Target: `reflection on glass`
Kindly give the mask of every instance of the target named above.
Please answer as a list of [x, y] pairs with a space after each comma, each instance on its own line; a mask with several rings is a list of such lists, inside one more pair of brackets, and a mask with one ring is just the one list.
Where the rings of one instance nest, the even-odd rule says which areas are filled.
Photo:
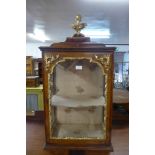
[[52, 137], [64, 138], [68, 137], [75, 138], [103, 138], [104, 136], [103, 127], [104, 129], [104, 117], [105, 97], [104, 93], [105, 89], [105, 79], [103, 75], [100, 67], [95, 63], [91, 63], [85, 59], [80, 60], [66, 60], [65, 62], [61, 62], [57, 64], [51, 77], [52, 83], [52, 92], [51, 106], [53, 110], [54, 108], [52, 119]]

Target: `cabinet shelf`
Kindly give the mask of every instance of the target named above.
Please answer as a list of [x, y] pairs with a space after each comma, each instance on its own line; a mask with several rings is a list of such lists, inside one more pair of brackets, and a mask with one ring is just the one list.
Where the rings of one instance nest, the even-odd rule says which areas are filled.
[[102, 96], [98, 97], [92, 96], [88, 97], [90, 96], [84, 96], [80, 95], [69, 97], [65, 97], [57, 95], [54, 95], [52, 98], [52, 103], [50, 103], [54, 106], [73, 107], [71, 108], [85, 107], [100, 106], [105, 106], [105, 98]]
[[53, 131], [53, 135], [54, 137], [65, 138], [69, 137], [78, 138], [84, 138], [82, 137], [89, 138], [103, 138], [104, 134], [103, 133], [103, 125], [101, 124], [55, 124], [54, 130]]

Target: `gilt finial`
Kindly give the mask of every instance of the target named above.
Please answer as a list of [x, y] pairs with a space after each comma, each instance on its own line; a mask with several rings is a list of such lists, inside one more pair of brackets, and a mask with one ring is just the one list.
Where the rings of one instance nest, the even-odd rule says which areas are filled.
[[72, 27], [76, 32], [74, 35], [74, 37], [81, 37], [82, 36], [83, 38], [84, 35], [80, 33], [81, 30], [87, 26], [87, 24], [85, 23], [81, 23], [81, 15], [76, 15], [75, 17], [75, 21], [72, 25]]

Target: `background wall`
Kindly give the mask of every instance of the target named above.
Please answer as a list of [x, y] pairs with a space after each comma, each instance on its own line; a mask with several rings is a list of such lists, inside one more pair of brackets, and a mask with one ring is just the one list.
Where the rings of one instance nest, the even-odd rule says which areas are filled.
[[33, 56], [33, 58], [42, 58], [42, 54], [39, 48], [37, 47], [44, 46], [49, 46], [53, 43], [26, 43], [26, 56]]

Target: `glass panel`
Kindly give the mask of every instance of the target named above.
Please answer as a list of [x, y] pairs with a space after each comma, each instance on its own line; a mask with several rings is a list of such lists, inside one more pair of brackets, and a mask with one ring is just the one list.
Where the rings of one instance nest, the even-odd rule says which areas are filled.
[[129, 86], [129, 63], [123, 63], [123, 86], [124, 88], [128, 88]]
[[122, 63], [115, 63], [115, 68], [114, 69], [115, 73], [114, 82], [114, 87], [117, 88], [122, 88], [123, 87], [122, 82], [122, 78], [123, 74], [122, 71], [123, 73], [122, 68], [123, 68]]
[[38, 95], [34, 94], [27, 94], [26, 97], [26, 112], [28, 113], [32, 113], [38, 110]]
[[53, 93], [51, 101], [52, 117], [52, 137], [64, 138], [68, 137], [75, 138], [103, 138], [104, 134], [103, 132], [104, 124], [103, 117], [104, 119], [105, 95], [104, 96], [105, 88], [105, 78], [102, 73], [101, 69], [98, 65], [94, 63], [90, 63], [89, 60], [84, 59], [80, 60], [67, 60], [56, 65], [54, 72], [51, 77], [51, 81], [53, 81], [51, 87]]
[[114, 88], [128, 89], [129, 87], [129, 67], [128, 52], [116, 52], [115, 55], [115, 59], [114, 74]]
[[[129, 111], [128, 102], [129, 104], [129, 52], [116, 52], [115, 55], [115, 65], [114, 74], [115, 76], [114, 81], [113, 98], [113, 104], [114, 102], [113, 110], [114, 114], [119, 116], [119, 115], [123, 117], [121, 118], [128, 119]], [[118, 119], [117, 117], [116, 119]]]

